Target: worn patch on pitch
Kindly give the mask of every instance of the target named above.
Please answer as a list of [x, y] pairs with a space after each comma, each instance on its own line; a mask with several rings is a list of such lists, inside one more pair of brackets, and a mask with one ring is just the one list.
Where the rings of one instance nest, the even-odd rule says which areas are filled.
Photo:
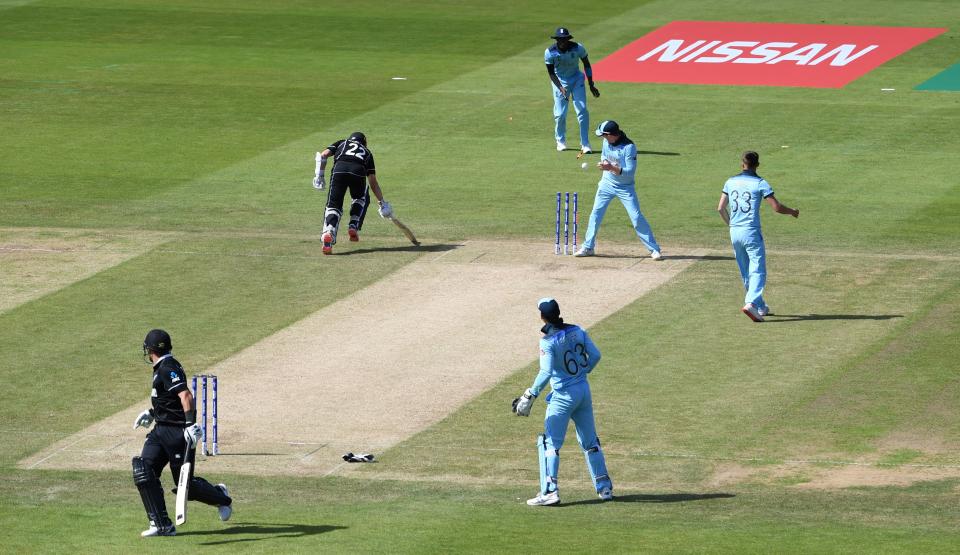
[[[602, 257], [582, 258], [552, 255], [552, 244], [468, 242], [450, 251], [429, 253], [380, 281], [325, 308], [255, 344], [212, 368], [192, 368], [187, 371], [219, 375], [220, 456], [204, 460], [199, 473], [236, 472], [263, 475], [325, 475], [353, 468], [340, 457], [348, 451], [377, 454], [446, 417], [508, 375], [536, 361], [540, 324], [535, 304], [540, 297], [556, 296], [567, 319], [588, 328], [670, 279], [694, 261], [701, 252], [668, 252], [665, 261], [652, 261], [641, 246], [604, 246]], [[23, 468], [129, 469], [129, 459], [142, 448], [144, 430], [130, 431], [135, 415], [147, 405], [147, 399], [21, 462]]]
[[130, 232], [77, 229], [3, 228], [0, 232], [0, 313], [60, 289], [145, 252], [166, 240], [162, 236]]

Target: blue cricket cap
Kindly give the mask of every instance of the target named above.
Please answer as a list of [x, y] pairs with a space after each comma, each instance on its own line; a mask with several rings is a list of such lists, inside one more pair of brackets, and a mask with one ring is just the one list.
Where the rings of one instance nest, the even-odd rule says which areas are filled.
[[622, 134], [622, 133], [616, 121], [610, 120], [606, 120], [600, 124], [595, 132], [596, 136], [601, 136], [608, 133]]
[[541, 314], [541, 316], [549, 320], [559, 318], [560, 314], [560, 308], [556, 300], [552, 298], [543, 298], [538, 301], [538, 308]]

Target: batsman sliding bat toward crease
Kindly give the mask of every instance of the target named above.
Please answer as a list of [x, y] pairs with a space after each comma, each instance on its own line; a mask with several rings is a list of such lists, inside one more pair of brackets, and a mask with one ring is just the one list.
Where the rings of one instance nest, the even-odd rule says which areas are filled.
[[420, 242], [416, 238], [412, 231], [404, 224], [398, 219], [394, 215], [387, 217], [396, 225], [411, 242], [414, 246], [419, 246]]

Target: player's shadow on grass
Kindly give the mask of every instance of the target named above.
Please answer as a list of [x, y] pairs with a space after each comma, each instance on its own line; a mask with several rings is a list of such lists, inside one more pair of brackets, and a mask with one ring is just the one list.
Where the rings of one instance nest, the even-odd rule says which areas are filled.
[[177, 536], [184, 536], [192, 535], [201, 536], [233, 536], [242, 535], [255, 537], [239, 537], [206, 542], [202, 542], [201, 545], [219, 545], [242, 542], [260, 541], [283, 538], [294, 538], [315, 535], [348, 528], [345, 526], [293, 524], [274, 524], [243, 523], [224, 528], [207, 531], [194, 531], [182, 532], [178, 531]]
[[637, 153], [639, 155], [646, 155], [669, 156], [679, 156], [682, 154], [675, 152], [651, 151], [642, 150], [638, 150]]
[[766, 317], [764, 323], [781, 323], [802, 321], [833, 320], [886, 320], [898, 318], [903, 318], [903, 315], [893, 314], [868, 315], [856, 314], [809, 314], [805, 315], [795, 314], [771, 314]]
[[364, 248], [352, 250], [335, 250], [334, 256], [341, 256], [373, 253], [380, 252], [444, 252], [456, 249], [463, 245], [455, 244], [422, 244], [418, 246], [410, 244], [408, 245], [389, 247], [378, 247]]
[[[699, 501], [713, 499], [724, 499], [736, 497], [730, 493], [708, 493], [704, 494], [688, 493], [674, 493], [672, 494], [635, 494], [619, 495], [615, 496], [613, 503], [673, 503]], [[566, 503], [562, 503], [560, 506], [566, 506], [590, 504], [610, 503], [597, 498]]]

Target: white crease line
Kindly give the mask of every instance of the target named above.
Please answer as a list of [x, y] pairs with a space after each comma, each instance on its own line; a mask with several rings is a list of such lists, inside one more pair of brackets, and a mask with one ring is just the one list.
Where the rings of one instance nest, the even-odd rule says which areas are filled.
[[55, 451], [49, 455], [25, 468], [32, 469], [41, 464], [45, 462], [51, 458], [57, 455], [61, 454], [71, 447], [90, 437], [94, 436], [82, 436], [72, 443], [67, 445], [60, 449]]

